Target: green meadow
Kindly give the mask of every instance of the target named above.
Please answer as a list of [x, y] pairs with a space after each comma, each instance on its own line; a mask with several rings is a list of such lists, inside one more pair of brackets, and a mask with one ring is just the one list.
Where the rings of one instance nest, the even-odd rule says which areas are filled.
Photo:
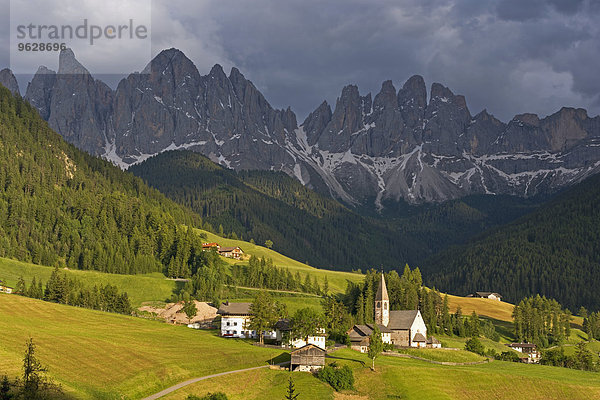
[[[585, 400], [600, 398], [600, 374], [553, 367], [496, 361], [479, 365], [457, 366], [440, 365], [418, 360], [383, 356], [377, 358], [375, 371], [370, 370], [370, 360], [366, 355], [346, 349], [332, 353], [333, 358], [326, 361], [350, 365], [354, 372], [356, 388], [338, 394], [308, 373], [291, 373], [301, 399], [368, 400], [400, 399], [431, 400], [470, 400], [477, 398], [516, 400], [549, 400], [578, 399]], [[170, 400], [184, 400], [189, 394], [204, 395], [210, 392], [222, 391], [232, 400], [283, 398], [289, 372], [266, 370], [261, 370], [205, 380], [179, 390], [164, 398]]]
[[[293, 273], [300, 272], [302, 276], [307, 273], [316, 278], [322, 286], [326, 275], [327, 277], [330, 291], [334, 293], [340, 293], [345, 291], [347, 285], [347, 281], [358, 282], [363, 281], [364, 275], [360, 274], [346, 272], [318, 269], [285, 256], [272, 250], [262, 246], [243, 241], [223, 238], [207, 231], [199, 231], [207, 236], [207, 242], [214, 242], [218, 243], [222, 246], [231, 247], [238, 246], [247, 254], [262, 257], [271, 258], [276, 266], [287, 268]], [[226, 260], [231, 264], [239, 263], [237, 260]]]
[[193, 330], [183, 326], [176, 326], [154, 321], [45, 302], [14, 295], [0, 294], [0, 375], [6, 374], [13, 378], [19, 374], [27, 338], [32, 337], [37, 347], [37, 354], [42, 363], [48, 367], [50, 376], [65, 389], [66, 393], [76, 398], [86, 399], [141, 398], [190, 378], [249, 367], [267, 365], [271, 358], [282, 354], [281, 350], [257, 347], [247, 341], [219, 338], [216, 331]]

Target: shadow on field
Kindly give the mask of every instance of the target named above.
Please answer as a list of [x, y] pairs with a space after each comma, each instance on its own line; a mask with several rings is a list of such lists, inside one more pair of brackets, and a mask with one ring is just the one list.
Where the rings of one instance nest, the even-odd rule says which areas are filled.
[[[178, 296], [184, 288], [186, 281], [180, 280], [175, 280], [175, 286], [173, 289], [172, 294]], [[168, 303], [171, 302], [171, 298], [169, 298], [164, 301]]]
[[334, 356], [330, 355], [326, 355], [326, 358], [330, 359], [334, 359], [341, 360], [350, 361], [354, 362], [359, 363], [364, 367], [366, 366], [365, 362], [363, 361], [345, 357]]
[[480, 316], [480, 318], [491, 321], [499, 335], [503, 337], [508, 340], [514, 340], [514, 330], [513, 323], [511, 322], [496, 319], [485, 316]]
[[290, 353], [286, 352], [284, 352], [270, 359], [268, 362], [271, 365], [279, 364], [289, 362], [291, 361]]

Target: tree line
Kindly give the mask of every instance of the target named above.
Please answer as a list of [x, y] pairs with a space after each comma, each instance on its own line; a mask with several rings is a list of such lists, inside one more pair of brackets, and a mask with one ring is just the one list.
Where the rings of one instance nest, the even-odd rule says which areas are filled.
[[[499, 335], [490, 321], [480, 319], [476, 312], [468, 316], [463, 315], [460, 306], [455, 313], [450, 313], [448, 295], [441, 296], [438, 290], [424, 287], [421, 273], [418, 267], [413, 270], [406, 264], [401, 276], [395, 270], [385, 273], [385, 277], [390, 303], [390, 310], [420, 310], [427, 327], [429, 333], [463, 337], [484, 336], [496, 341], [500, 340]], [[345, 293], [342, 297], [342, 302], [356, 324], [374, 323], [374, 299], [382, 274], [374, 270], [368, 270], [363, 283], [355, 283], [349, 282]]]
[[593, 312], [588, 314], [587, 310], [582, 307], [579, 312], [579, 314], [583, 319], [583, 328], [588, 336], [588, 340], [600, 340], [600, 312]]
[[513, 309], [514, 333], [518, 341], [523, 342], [534, 343], [538, 346], [543, 348], [553, 344], [561, 343], [570, 336], [571, 332], [570, 322], [571, 314], [569, 310], [565, 310], [556, 300], [537, 295], [534, 297], [527, 297], [522, 300]]
[[129, 298], [126, 292], [121, 292], [116, 286], [109, 284], [91, 287], [87, 287], [79, 280], [73, 277], [69, 277], [66, 272], [59, 270], [55, 267], [44, 289], [42, 280], [38, 278], [34, 277], [28, 286], [22, 276], [20, 277], [15, 288], [15, 293], [28, 297], [56, 303], [92, 309], [129, 315], [132, 310]]
[[100, 159], [91, 156], [68, 144], [43, 121], [36, 110], [20, 98], [14, 97], [4, 88], [0, 88], [0, 256], [43, 265], [126, 274], [161, 272], [173, 276], [193, 275], [197, 245], [201, 240], [200, 234], [183, 226], [202, 226], [202, 220], [198, 215], [168, 199], [139, 179]]
[[[316, 277], [311, 277], [311, 274], [306, 273], [303, 280], [299, 270], [293, 275], [289, 269], [274, 267], [272, 259], [264, 257], [260, 258], [252, 255], [249, 260], [248, 265], [236, 265], [232, 266], [230, 279], [228, 280], [228, 284], [257, 288], [293, 291], [298, 291], [306, 293], [321, 294], [323, 291]], [[325, 276], [324, 286], [328, 286], [327, 279]]]

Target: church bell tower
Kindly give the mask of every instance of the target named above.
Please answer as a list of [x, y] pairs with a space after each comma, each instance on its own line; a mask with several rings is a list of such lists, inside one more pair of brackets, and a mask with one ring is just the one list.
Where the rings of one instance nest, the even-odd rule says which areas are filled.
[[375, 297], [375, 323], [378, 324], [383, 325], [387, 327], [389, 323], [389, 317], [390, 313], [389, 306], [389, 298], [387, 290], [384, 275], [382, 271], [381, 277], [381, 281], [378, 288], [377, 293]]

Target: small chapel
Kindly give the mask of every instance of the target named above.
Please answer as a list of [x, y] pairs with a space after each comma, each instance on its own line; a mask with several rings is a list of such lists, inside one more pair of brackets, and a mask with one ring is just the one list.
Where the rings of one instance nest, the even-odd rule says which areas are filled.
[[[380, 283], [375, 297], [374, 312], [374, 324], [355, 325], [347, 332], [350, 338], [352, 348], [365, 353], [368, 346], [369, 339], [376, 325], [382, 333], [382, 338], [384, 343], [391, 344], [398, 347], [427, 347], [428, 343], [427, 336], [427, 329], [425, 323], [419, 310], [390, 310], [389, 298], [384, 275], [382, 272]], [[431, 340], [428, 344], [432, 345]]]

